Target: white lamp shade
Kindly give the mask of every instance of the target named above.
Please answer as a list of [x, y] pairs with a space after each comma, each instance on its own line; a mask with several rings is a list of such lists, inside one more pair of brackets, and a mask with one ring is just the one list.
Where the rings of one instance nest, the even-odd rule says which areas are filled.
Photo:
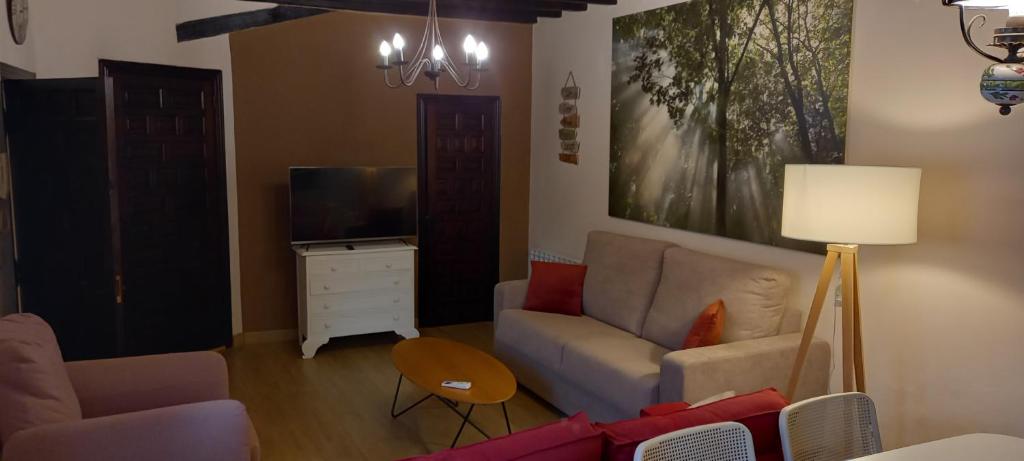
[[833, 165], [787, 165], [785, 171], [783, 210], [781, 232], [784, 237], [796, 239], [829, 243], [894, 245], [915, 243], [917, 239], [918, 210], [921, 170], [916, 168], [877, 167]]

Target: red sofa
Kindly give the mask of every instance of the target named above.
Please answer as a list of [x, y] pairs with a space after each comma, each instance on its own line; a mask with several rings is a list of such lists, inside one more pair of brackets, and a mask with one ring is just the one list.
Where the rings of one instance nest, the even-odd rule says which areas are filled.
[[779, 461], [783, 460], [778, 424], [779, 412], [789, 403], [777, 390], [769, 388], [754, 393], [737, 396], [694, 408], [685, 403], [660, 404], [644, 409], [643, 416], [607, 424], [591, 423], [585, 414], [581, 413], [564, 420], [476, 444], [423, 456], [408, 458], [404, 461], [631, 461], [637, 445], [641, 442], [662, 434], [685, 428], [726, 421], [736, 421], [747, 426], [753, 436], [758, 461]]

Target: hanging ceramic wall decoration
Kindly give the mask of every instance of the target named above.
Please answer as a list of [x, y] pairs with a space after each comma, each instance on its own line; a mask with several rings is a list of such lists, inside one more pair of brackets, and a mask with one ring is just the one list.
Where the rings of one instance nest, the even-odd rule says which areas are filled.
[[560, 123], [559, 136], [561, 151], [558, 159], [563, 162], [578, 165], [580, 143], [577, 136], [577, 130], [580, 126], [580, 116], [578, 112], [577, 102], [580, 96], [580, 89], [575, 80], [573, 73], [570, 71], [561, 90], [562, 101], [557, 108], [562, 116]]

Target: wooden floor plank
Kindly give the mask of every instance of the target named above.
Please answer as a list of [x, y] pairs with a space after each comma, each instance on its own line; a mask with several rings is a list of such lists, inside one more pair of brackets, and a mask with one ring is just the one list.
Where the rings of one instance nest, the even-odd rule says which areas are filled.
[[[397, 419], [392, 419], [389, 412], [398, 374], [391, 363], [390, 349], [401, 338], [390, 333], [337, 339], [321, 348], [314, 359], [303, 360], [297, 344], [290, 342], [250, 344], [225, 351], [231, 379], [231, 395], [246, 405], [259, 435], [264, 461], [317, 460], [387, 460], [428, 453], [447, 448], [460, 423], [458, 417], [439, 402], [431, 400]], [[509, 413], [514, 431], [537, 426], [564, 417], [558, 411], [522, 388], [509, 403]], [[423, 329], [423, 335], [441, 337], [463, 342], [488, 352], [492, 350], [493, 326], [488, 322]], [[476, 408], [473, 419], [490, 435], [502, 435], [505, 431], [500, 406]], [[399, 406], [414, 402], [426, 394], [406, 382], [399, 397]], [[460, 446], [484, 439], [468, 427], [460, 440]]]

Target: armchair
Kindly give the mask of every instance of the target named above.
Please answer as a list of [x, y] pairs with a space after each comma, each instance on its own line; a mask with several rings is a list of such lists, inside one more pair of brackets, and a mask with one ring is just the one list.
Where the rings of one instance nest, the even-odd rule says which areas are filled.
[[[240, 402], [229, 400], [227, 368], [223, 357], [213, 352], [194, 352], [62, 363], [52, 332], [42, 319], [30, 314], [17, 314], [0, 319], [0, 370], [19, 370], [0, 378], [0, 407], [17, 408], [18, 415], [0, 415], [0, 432], [3, 461], [124, 460], [144, 459], [148, 461], [197, 460], [257, 461], [260, 457], [258, 439], [244, 407]], [[78, 407], [58, 415], [47, 406], [55, 400], [65, 407]], [[68, 387], [74, 395], [66, 395]]]

